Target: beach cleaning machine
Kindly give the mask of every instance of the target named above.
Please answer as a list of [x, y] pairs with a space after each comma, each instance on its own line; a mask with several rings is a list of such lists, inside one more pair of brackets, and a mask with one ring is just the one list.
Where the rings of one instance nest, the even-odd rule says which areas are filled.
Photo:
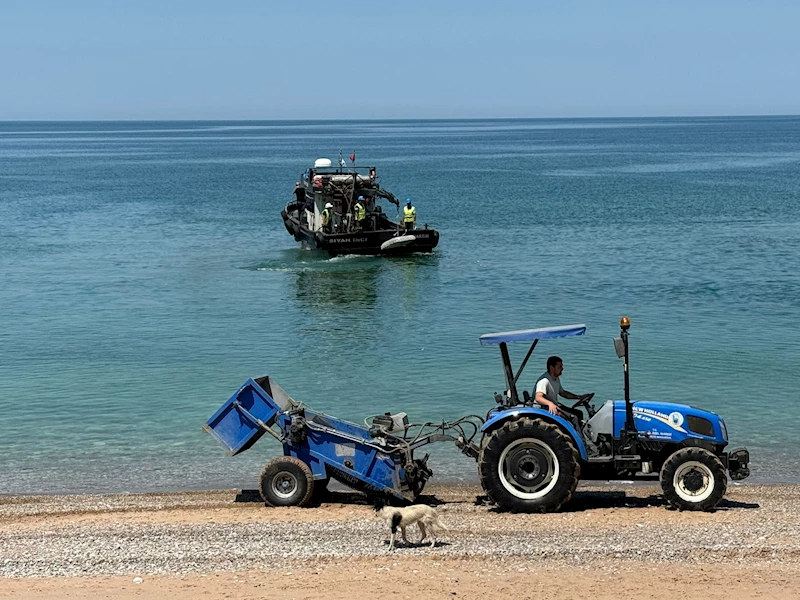
[[[450, 441], [477, 463], [481, 485], [491, 501], [501, 508], [518, 512], [545, 512], [557, 510], [570, 499], [580, 479], [608, 480], [659, 479], [667, 503], [681, 510], [711, 510], [724, 498], [728, 477], [738, 481], [749, 476], [749, 453], [744, 447], [728, 452], [728, 433], [724, 420], [714, 413], [686, 405], [654, 401], [631, 401], [629, 387], [628, 317], [620, 320], [621, 334], [613, 341], [618, 357], [623, 359], [624, 400], [609, 400], [597, 409], [589, 402], [594, 394], [583, 396], [568, 410], [552, 415], [525, 391], [520, 395], [516, 384], [539, 340], [584, 335], [585, 324], [487, 334], [480, 337], [481, 345], [499, 344], [507, 390], [495, 395], [496, 404], [485, 417], [472, 414], [450, 422], [409, 423], [406, 413], [376, 415], [365, 420], [365, 427], [319, 413], [292, 399], [269, 377], [248, 380], [203, 426], [234, 455], [248, 449], [266, 432], [281, 442], [284, 456], [270, 460], [261, 474], [260, 491], [265, 503], [274, 506], [304, 506], [326, 489], [331, 477], [364, 493], [411, 500], [420, 494], [432, 473], [427, 465], [428, 455], [415, 459], [414, 451], [433, 442]], [[522, 341], [532, 343], [517, 373], [513, 371], [507, 344]]]
[[463, 446], [470, 444], [479, 432], [484, 419], [473, 414], [451, 422], [410, 424], [405, 413], [372, 416], [370, 427], [361, 426], [314, 411], [294, 400], [269, 377], [248, 380], [209, 420], [203, 427], [234, 455], [248, 449], [266, 432], [282, 443], [284, 455], [269, 462], [261, 474], [260, 491], [265, 503], [274, 506], [303, 506], [326, 489], [331, 477], [357, 490], [368, 493], [394, 496], [398, 499], [412, 499], [421, 493], [432, 472], [427, 467], [428, 455], [414, 459], [414, 451], [434, 441], [453, 441]]

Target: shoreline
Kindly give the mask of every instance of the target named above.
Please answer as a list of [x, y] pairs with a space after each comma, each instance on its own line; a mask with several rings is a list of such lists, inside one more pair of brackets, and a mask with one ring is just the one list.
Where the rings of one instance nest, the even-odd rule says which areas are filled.
[[770, 596], [782, 600], [800, 588], [800, 486], [733, 485], [715, 513], [680, 512], [666, 508], [657, 486], [583, 485], [561, 513], [515, 514], [498, 512], [476, 500], [482, 492], [477, 486], [432, 486], [422, 500], [435, 505], [448, 530], [440, 533], [436, 548], [419, 545], [417, 528], [409, 529], [410, 544], [400, 543], [394, 552], [388, 553], [389, 526], [377, 520], [362, 494], [333, 491], [320, 506], [305, 508], [267, 508], [250, 493], [228, 490], [193, 492], [51, 496], [9, 496], [0, 498], [0, 584], [11, 599], [28, 600], [34, 598], [157, 597], [186, 598], [261, 597], [373, 599], [377, 594], [391, 598], [497, 597], [498, 592], [524, 597], [584, 598], [591, 587], [594, 598], [610, 598], [646, 589], [652, 598], [667, 600], [679, 593], [701, 594], [708, 598], [727, 598], [735, 585], [736, 597]]

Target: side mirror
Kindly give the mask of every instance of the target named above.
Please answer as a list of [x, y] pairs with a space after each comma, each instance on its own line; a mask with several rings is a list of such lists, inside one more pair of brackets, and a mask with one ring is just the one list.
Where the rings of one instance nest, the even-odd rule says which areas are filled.
[[616, 353], [619, 359], [625, 357], [625, 348], [623, 340], [620, 338], [614, 338], [613, 340]]

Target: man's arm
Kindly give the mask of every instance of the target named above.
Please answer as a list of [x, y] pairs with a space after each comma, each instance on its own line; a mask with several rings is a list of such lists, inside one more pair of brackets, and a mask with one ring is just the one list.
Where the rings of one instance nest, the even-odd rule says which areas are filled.
[[582, 400], [590, 394], [581, 395], [577, 395], [562, 388], [560, 391], [559, 395], [567, 399], [574, 400]]
[[581, 398], [581, 396], [579, 396], [562, 388], [561, 389], [559, 393], [560, 396], [570, 400], [577, 400]]
[[540, 404], [548, 408], [549, 412], [554, 415], [558, 415], [559, 411], [557, 406], [554, 402], [549, 401], [541, 391], [537, 391], [535, 395], [535, 401]]

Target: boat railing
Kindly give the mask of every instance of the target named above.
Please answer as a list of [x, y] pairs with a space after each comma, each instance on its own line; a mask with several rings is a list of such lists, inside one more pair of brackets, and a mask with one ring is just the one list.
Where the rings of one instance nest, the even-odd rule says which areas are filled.
[[313, 174], [326, 175], [358, 175], [375, 177], [377, 172], [376, 167], [372, 166], [362, 166], [364, 167], [349, 166], [343, 167], [331, 166], [327, 167], [311, 168], [308, 170], [313, 172]]

